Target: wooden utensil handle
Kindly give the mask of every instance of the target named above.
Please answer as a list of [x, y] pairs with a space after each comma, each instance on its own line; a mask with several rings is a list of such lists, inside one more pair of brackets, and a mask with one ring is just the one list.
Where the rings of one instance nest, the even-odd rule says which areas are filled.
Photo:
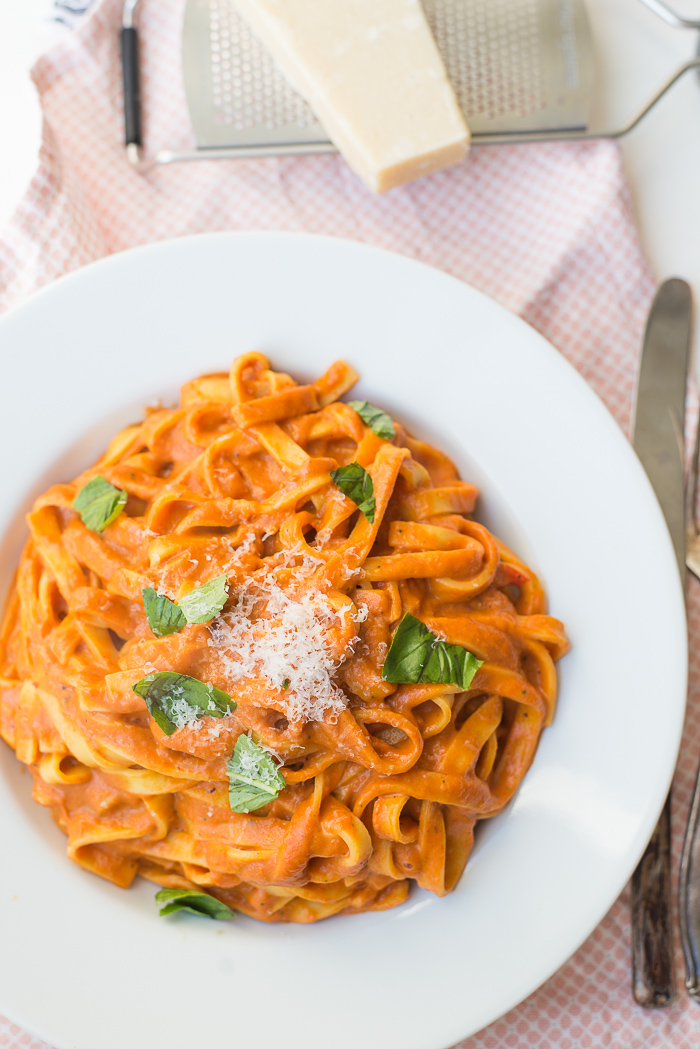
[[632, 983], [634, 998], [641, 1005], [648, 1008], [656, 1008], [668, 1005], [676, 994], [672, 950], [670, 894], [671, 882], [670, 859], [671, 799], [669, 794], [654, 832], [632, 877]]

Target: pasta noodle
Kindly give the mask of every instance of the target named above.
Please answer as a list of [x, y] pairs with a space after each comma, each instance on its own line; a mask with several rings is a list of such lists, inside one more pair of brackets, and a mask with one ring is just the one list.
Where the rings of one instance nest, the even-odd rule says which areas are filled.
[[[72, 483], [55, 485], [37, 501], [28, 517], [30, 533], [7, 605], [0, 637], [0, 732], [34, 776], [34, 800], [48, 807], [68, 838], [68, 856], [86, 869], [127, 888], [137, 874], [163, 887], [204, 891], [234, 909], [265, 921], [311, 922], [331, 915], [389, 908], [405, 900], [411, 881], [441, 896], [455, 887], [469, 855], [475, 823], [504, 809], [531, 763], [543, 728], [553, 717], [556, 693], [555, 662], [568, 648], [562, 624], [546, 614], [544, 592], [533, 572], [471, 515], [478, 494], [443, 453], [410, 435], [376, 409], [339, 401], [358, 378], [347, 364], [337, 361], [316, 383], [298, 385], [256, 352], [236, 359], [229, 374], [208, 374], [183, 386], [179, 408], [150, 410], [144, 421], [119, 432], [97, 464]], [[423, 643], [423, 663], [405, 671], [416, 650], [398, 652], [398, 625]], [[116, 492], [99, 528], [81, 506]], [[204, 707], [187, 706], [187, 686], [193, 679], [207, 688]], [[162, 711], [154, 698], [156, 685], [169, 694]], [[398, 679], [388, 681], [387, 666], [399, 660]]]

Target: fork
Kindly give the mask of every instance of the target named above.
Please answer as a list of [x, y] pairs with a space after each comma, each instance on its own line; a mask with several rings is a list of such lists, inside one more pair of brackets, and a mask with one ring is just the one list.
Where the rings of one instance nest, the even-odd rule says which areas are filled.
[[693, 458], [691, 468], [691, 476], [692, 480], [690, 497], [686, 502], [686, 566], [700, 580], [700, 531], [696, 514], [696, 506], [698, 490], [698, 471], [700, 455], [700, 420], [697, 427]]
[[[681, 936], [686, 968], [685, 984], [689, 995], [700, 1003], [700, 777], [699, 767], [683, 848], [679, 884], [679, 912]], [[696, 510], [698, 490], [698, 473], [700, 454], [700, 421], [697, 428], [691, 471], [690, 497], [686, 501], [686, 566], [700, 580], [700, 532]]]

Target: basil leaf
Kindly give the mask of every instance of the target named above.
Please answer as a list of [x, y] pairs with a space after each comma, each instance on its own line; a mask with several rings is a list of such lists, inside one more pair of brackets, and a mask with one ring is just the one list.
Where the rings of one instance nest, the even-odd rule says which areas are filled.
[[97, 475], [82, 487], [73, 501], [72, 506], [77, 511], [86, 527], [95, 532], [100, 533], [118, 517], [127, 501], [127, 492], [119, 489], [109, 483], [101, 475]]
[[144, 606], [150, 628], [158, 638], [178, 631], [188, 624], [207, 623], [223, 609], [228, 595], [228, 577], [224, 574], [197, 588], [180, 600], [179, 605], [151, 588], [143, 588]]
[[254, 742], [249, 736], [243, 734], [238, 737], [234, 751], [227, 764], [229, 779], [229, 800], [232, 811], [242, 813], [253, 811], [274, 800], [287, 783], [269, 754]]
[[421, 621], [408, 612], [403, 617], [393, 637], [382, 671], [384, 680], [394, 683], [406, 684], [419, 683], [455, 684], [464, 690], [468, 689], [477, 671], [484, 663], [459, 645], [451, 644], [440, 639]]
[[374, 523], [376, 504], [372, 479], [368, 472], [356, 461], [350, 464], [331, 471], [331, 479], [343, 493], [354, 502], [370, 523]]
[[204, 715], [220, 718], [230, 715], [237, 705], [229, 695], [209, 684], [189, 676], [170, 671], [152, 672], [132, 686], [132, 690], [144, 700], [153, 718], [166, 735], [170, 736], [178, 729]]
[[432, 645], [436, 638], [425, 624], [408, 612], [403, 617], [393, 637], [383, 666], [382, 675], [385, 680], [397, 683], [415, 683], [419, 682]]
[[149, 626], [154, 635], [159, 638], [175, 633], [184, 627], [187, 621], [177, 604], [151, 587], [147, 587], [142, 590], [145, 611]]
[[157, 893], [155, 899], [158, 905], [164, 904], [159, 911], [160, 917], [180, 911], [186, 911], [197, 915], [219, 920], [229, 920], [235, 917], [236, 912], [214, 897], [205, 892], [187, 889], [174, 889], [164, 888]]
[[457, 685], [465, 691], [469, 688], [478, 669], [482, 666], [483, 662], [459, 645], [451, 644], [438, 639], [431, 649], [427, 660], [423, 668], [421, 679], [424, 682], [440, 684], [452, 683]]
[[395, 436], [395, 427], [391, 418], [387, 413], [365, 401], [351, 401], [347, 403], [361, 418], [370, 429], [381, 438], [392, 441]]
[[228, 582], [226, 574], [223, 574], [194, 589], [179, 601], [179, 606], [183, 613], [188, 624], [196, 624], [207, 623], [217, 615], [224, 608], [228, 595]]

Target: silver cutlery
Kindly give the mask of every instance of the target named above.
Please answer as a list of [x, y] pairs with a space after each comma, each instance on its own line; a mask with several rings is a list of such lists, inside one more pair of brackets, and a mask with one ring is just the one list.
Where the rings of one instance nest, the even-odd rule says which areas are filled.
[[[664, 514], [676, 555], [681, 579], [685, 580], [685, 459], [683, 443], [686, 387], [691, 325], [691, 292], [687, 283], [675, 278], [666, 281], [658, 291], [650, 311], [644, 338], [638, 385], [633, 444], [652, 484]], [[638, 1003], [650, 1009], [667, 1005], [675, 994], [671, 928], [670, 887], [671, 798], [669, 794], [658, 823], [632, 879], [632, 938], [633, 994]], [[697, 930], [700, 935], [700, 912], [698, 908]], [[697, 869], [700, 873], [700, 849]]]
[[695, 445], [691, 470], [690, 496], [687, 502], [686, 524], [686, 567], [700, 580], [700, 531], [697, 518], [696, 509], [698, 490], [698, 473], [700, 453], [700, 422], [697, 427]]
[[[699, 831], [700, 815], [700, 768], [696, 779], [691, 809], [685, 836], [681, 862], [679, 886], [679, 911], [681, 934], [686, 970], [685, 986], [690, 996], [700, 1002], [700, 835]], [[697, 428], [691, 475], [690, 496], [687, 503], [686, 566], [700, 579], [700, 538], [696, 510], [698, 490], [698, 472], [700, 449], [700, 423]]]

